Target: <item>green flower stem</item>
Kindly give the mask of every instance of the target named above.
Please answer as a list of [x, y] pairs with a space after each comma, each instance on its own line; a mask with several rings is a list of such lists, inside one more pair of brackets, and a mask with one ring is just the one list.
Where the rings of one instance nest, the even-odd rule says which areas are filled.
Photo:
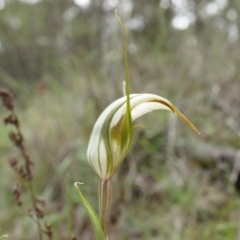
[[99, 214], [101, 226], [103, 231], [106, 236], [107, 234], [107, 229], [108, 223], [111, 207], [112, 191], [111, 180], [100, 180], [99, 187]]

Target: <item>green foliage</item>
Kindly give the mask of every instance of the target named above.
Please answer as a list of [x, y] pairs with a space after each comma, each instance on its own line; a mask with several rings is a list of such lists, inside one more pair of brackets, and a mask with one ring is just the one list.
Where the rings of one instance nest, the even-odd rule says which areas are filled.
[[[8, 238], [8, 235], [2, 235], [1, 237], [0, 235], [0, 240], [4, 240], [4, 239]], [[0, 230], [1, 230], [1, 229], [0, 228]]]
[[82, 194], [78, 186], [78, 184], [83, 184], [81, 183], [75, 183], [75, 187], [77, 191], [81, 201], [85, 207], [88, 213], [88, 215], [91, 221], [94, 231], [96, 239], [97, 240], [107, 240], [107, 239], [104, 234], [100, 223], [100, 220], [97, 214], [90, 204], [88, 202], [84, 196]]
[[0, 240], [2, 240], [8, 238], [8, 235], [2, 235], [4, 236], [0, 236]]
[[[36, 163], [34, 170], [35, 178], [35, 189], [46, 201], [46, 217], [53, 225], [56, 239], [65, 238], [72, 234], [89, 232], [90, 225], [74, 191], [67, 191], [65, 176], [69, 176], [70, 183], [80, 178], [92, 183], [85, 187], [86, 195], [93, 200], [93, 205], [97, 206], [95, 191], [97, 187], [97, 177], [93, 177], [85, 157], [88, 139], [93, 123], [104, 107], [114, 100], [117, 96], [121, 96], [122, 67], [120, 54], [121, 38], [117, 28], [107, 24], [114, 12], [103, 11], [98, 1], [93, 0], [91, 8], [85, 10], [75, 5], [73, 1], [47, 1], [43, 0], [36, 4], [28, 4], [21, 1], [5, 1], [5, 8], [0, 10], [0, 82], [2, 86], [8, 86], [13, 90], [16, 106], [26, 137], [27, 147]], [[229, 177], [229, 170], [225, 170], [225, 162], [218, 171], [218, 166], [210, 158], [198, 159], [188, 155], [184, 148], [179, 151], [182, 145], [192, 150], [198, 145], [191, 139], [196, 138], [180, 121], [172, 124], [168, 118], [159, 112], [157, 120], [152, 121], [153, 114], [140, 119], [147, 130], [137, 129], [133, 149], [114, 181], [121, 179], [121, 185], [116, 183], [114, 205], [112, 217], [113, 224], [111, 240], [134, 239], [181, 239], [188, 240], [217, 239], [221, 240], [236, 239], [239, 229], [239, 196], [228, 181]], [[141, 31], [129, 30], [129, 73], [131, 77], [131, 91], [136, 92], [156, 92], [170, 99], [181, 109], [186, 109], [186, 113], [201, 131], [201, 141], [222, 148], [239, 149], [239, 121], [240, 117], [239, 104], [239, 40], [229, 41], [229, 30], [239, 25], [239, 17], [234, 20], [229, 13], [236, 11], [239, 16], [240, 5], [238, 1], [228, 1], [227, 6], [215, 15], [203, 19], [200, 13], [213, 0], [198, 4], [196, 0], [190, 8], [198, 13], [194, 23], [181, 32], [170, 25], [176, 12], [171, 8], [161, 8], [158, 1], [149, 1], [147, 5], [140, 2], [135, 2], [132, 13], [125, 16], [130, 24], [133, 16], [143, 16], [145, 25]], [[28, 218], [24, 218], [21, 211], [18, 211], [11, 192], [15, 182], [19, 181], [10, 167], [7, 160], [16, 154], [7, 137], [8, 130], [1, 124], [0, 129], [1, 160], [0, 169], [1, 177], [0, 224], [4, 231], [10, 233], [12, 239], [36, 239], [35, 231]], [[70, 9], [76, 16], [66, 22], [62, 16]], [[170, 131], [173, 135], [173, 154], [168, 156], [168, 146], [172, 147]], [[70, 198], [72, 212], [66, 211], [67, 198]], [[1, 120], [5, 117], [4, 110], [0, 109]], [[114, 33], [107, 35], [109, 29], [115, 29]], [[185, 136], [175, 141], [174, 136]], [[27, 196], [22, 194], [23, 201], [27, 200]], [[207, 164], [196, 164], [202, 160]]]

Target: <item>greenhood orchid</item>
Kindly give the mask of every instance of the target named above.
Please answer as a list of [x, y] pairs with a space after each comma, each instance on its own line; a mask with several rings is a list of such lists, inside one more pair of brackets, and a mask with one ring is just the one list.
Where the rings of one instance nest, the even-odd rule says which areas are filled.
[[126, 85], [124, 85], [124, 97], [118, 99], [109, 105], [100, 115], [93, 128], [89, 142], [87, 152], [87, 158], [92, 168], [100, 179], [98, 192], [99, 204], [99, 216], [85, 198], [78, 187], [79, 183], [74, 183], [83, 204], [86, 208], [94, 229], [95, 235], [97, 240], [107, 240], [107, 230], [109, 215], [110, 216], [112, 192], [111, 179], [121, 164], [131, 148], [133, 141], [134, 128], [133, 121], [146, 114], [155, 110], [168, 110], [178, 115], [183, 120], [194, 130], [199, 133], [192, 123], [168, 100], [158, 95], [145, 93], [141, 94], [130, 94], [130, 85], [128, 69], [126, 32], [123, 24], [116, 11], [115, 12], [116, 16], [122, 28], [124, 40], [123, 43], [124, 54], [125, 72]]
[[126, 85], [124, 81], [123, 89], [125, 96], [115, 101], [104, 110], [98, 119], [95, 124], [88, 144], [87, 155], [88, 160], [92, 168], [102, 181], [105, 181], [111, 179], [113, 175], [121, 164], [131, 147], [133, 138], [133, 121], [149, 112], [160, 109], [168, 110], [176, 113], [197, 132], [198, 132], [194, 126], [171, 102], [164, 98], [153, 94], [130, 94], [130, 85], [128, 69], [127, 46], [126, 32], [123, 24], [115, 9], [115, 14], [121, 26], [123, 33], [123, 43], [124, 55], [125, 71]]
[[96, 122], [93, 129], [90, 139], [87, 152], [88, 161], [95, 172], [101, 180], [106, 180], [111, 179], [113, 175], [121, 164], [131, 147], [133, 136], [133, 129], [134, 129], [132, 121], [152, 111], [162, 109], [174, 112], [193, 128], [197, 132], [197, 130], [189, 120], [170, 102], [166, 99], [157, 95], [151, 94], [132, 94], [129, 96], [130, 104], [130, 108], [128, 111], [127, 102], [128, 97], [123, 97], [115, 101], [104, 110]]

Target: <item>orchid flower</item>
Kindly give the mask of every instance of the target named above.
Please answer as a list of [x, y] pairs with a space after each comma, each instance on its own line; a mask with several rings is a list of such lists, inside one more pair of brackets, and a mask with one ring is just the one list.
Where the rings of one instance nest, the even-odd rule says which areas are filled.
[[74, 183], [82, 202], [86, 208], [94, 229], [95, 235], [97, 240], [107, 240], [107, 228], [111, 205], [112, 190], [111, 185], [111, 179], [124, 160], [132, 145], [133, 141], [134, 128], [133, 121], [146, 114], [155, 110], [168, 110], [178, 115], [183, 120], [194, 130], [199, 133], [192, 123], [168, 100], [158, 95], [146, 93], [140, 94], [130, 94], [130, 84], [128, 71], [127, 48], [126, 34], [124, 26], [116, 11], [114, 12], [122, 28], [124, 40], [123, 42], [126, 85], [124, 85], [124, 97], [118, 99], [109, 105], [102, 113], [97, 120], [93, 128], [90, 138], [87, 151], [87, 158], [93, 170], [98, 176], [100, 178], [99, 191], [99, 217], [82, 194], [78, 186], [81, 183]]
[[[152, 94], [132, 94], [129, 96], [130, 102], [130, 110], [127, 106], [127, 97], [123, 97], [115, 101], [104, 110], [96, 122], [93, 129], [90, 139], [87, 151], [87, 157], [90, 164], [95, 173], [98, 175], [101, 180], [107, 180], [111, 179], [113, 175], [121, 164], [131, 147], [133, 138], [133, 129], [134, 129], [132, 121], [152, 111], [161, 109], [170, 111], [177, 114], [198, 133], [198, 131], [189, 120], [168, 100], [160, 96]], [[132, 116], [130, 118], [126, 116]]]

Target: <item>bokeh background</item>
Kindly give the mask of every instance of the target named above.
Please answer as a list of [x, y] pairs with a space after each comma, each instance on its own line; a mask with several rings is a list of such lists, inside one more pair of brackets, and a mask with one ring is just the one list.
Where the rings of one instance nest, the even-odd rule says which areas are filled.
[[[73, 236], [80, 240], [94, 240], [91, 224], [73, 186], [73, 182], [80, 181], [85, 183], [81, 189], [88, 200], [97, 209], [97, 197], [98, 179], [88, 165], [85, 152], [93, 125], [99, 115], [108, 104], [122, 96], [122, 83], [125, 75], [124, 71], [121, 29], [114, 15], [114, 9], [117, 9], [127, 28], [128, 38], [129, 66], [131, 81], [131, 93], [155, 93], [168, 99], [182, 111], [195, 125], [201, 133], [200, 137], [174, 115], [163, 111], [154, 112], [137, 120], [147, 129], [136, 129], [134, 146], [113, 180], [113, 201], [109, 229], [109, 239], [116, 240], [134, 239], [213, 240], [240, 239], [240, 208], [238, 192], [240, 188], [240, 53], [240, 0], [101, 0], [0, 0], [0, 86], [13, 92], [16, 112], [20, 119], [27, 149], [34, 163], [34, 192], [45, 200], [45, 218], [52, 226], [55, 240], [66, 240]], [[12, 129], [1, 123], [0, 129], [0, 233], [7, 233], [13, 240], [28, 240], [37, 239], [36, 226], [17, 206], [12, 195], [12, 190], [16, 182], [21, 185], [23, 202], [28, 205], [29, 195], [22, 181], [9, 165], [8, 159], [20, 155], [8, 138], [8, 132]], [[2, 105], [0, 113], [2, 119], [7, 115]]]

